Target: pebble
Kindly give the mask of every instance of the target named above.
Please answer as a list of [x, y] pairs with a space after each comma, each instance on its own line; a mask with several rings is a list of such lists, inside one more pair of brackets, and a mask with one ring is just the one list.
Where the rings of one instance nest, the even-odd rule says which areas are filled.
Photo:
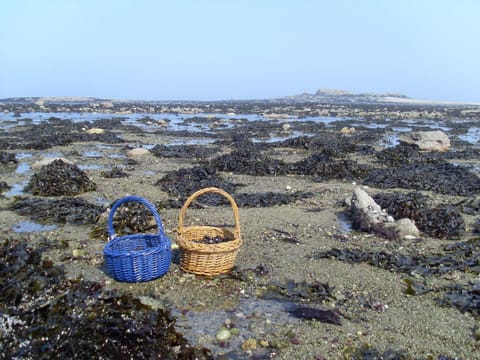
[[241, 344], [241, 347], [243, 351], [254, 350], [257, 348], [257, 344], [256, 339], [251, 338], [246, 340]]
[[224, 341], [228, 340], [231, 336], [231, 332], [227, 329], [223, 328], [219, 330], [216, 335], [216, 339], [220, 341]]
[[85, 250], [77, 249], [73, 249], [72, 252], [72, 256], [75, 258], [81, 257], [85, 255]]

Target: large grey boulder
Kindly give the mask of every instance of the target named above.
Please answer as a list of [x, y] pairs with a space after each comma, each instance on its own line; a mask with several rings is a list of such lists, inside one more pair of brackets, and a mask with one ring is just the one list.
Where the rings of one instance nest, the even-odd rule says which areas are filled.
[[376, 203], [373, 198], [368, 195], [366, 191], [360, 188], [356, 188], [353, 193], [350, 203], [350, 210], [352, 218], [352, 228], [358, 230], [369, 232], [373, 232], [390, 239], [394, 239], [413, 238], [418, 237], [419, 233], [418, 229], [410, 219], [402, 219], [395, 221], [393, 217], [391, 216]]
[[416, 145], [420, 150], [427, 151], [447, 151], [450, 147], [450, 140], [448, 136], [443, 132], [439, 130], [433, 131], [417, 131], [413, 132], [405, 133], [399, 136], [399, 142], [411, 145]]

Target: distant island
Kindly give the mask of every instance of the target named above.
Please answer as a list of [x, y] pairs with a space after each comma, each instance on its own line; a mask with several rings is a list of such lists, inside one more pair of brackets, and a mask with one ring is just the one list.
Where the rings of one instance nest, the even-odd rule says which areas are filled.
[[416, 99], [412, 99], [403, 94], [391, 93], [384, 94], [370, 93], [355, 93], [343, 90], [335, 89], [319, 88], [314, 94], [304, 93], [297, 95], [281, 97], [273, 100], [284, 102], [298, 102], [343, 103], [368, 103], [391, 102], [404, 102], [409, 100], [413, 101]]
[[202, 100], [156, 100], [148, 99], [142, 100], [122, 99], [83, 97], [13, 97], [0, 99], [0, 103], [32, 103], [38, 105], [42, 105], [47, 103], [54, 104], [62, 103], [65, 104], [78, 104], [87, 103], [92, 104], [121, 103], [156, 104], [178, 104], [211, 103], [230, 103], [243, 102], [293, 104], [306, 103], [329, 104], [378, 104], [387, 103], [396, 104], [429, 105], [479, 105], [480, 103], [469, 103], [449, 101], [415, 99], [399, 93], [354, 93], [349, 91], [337, 89], [320, 88], [314, 93], [306, 93], [275, 98], [257, 99], [241, 100], [237, 99], [204, 101]]

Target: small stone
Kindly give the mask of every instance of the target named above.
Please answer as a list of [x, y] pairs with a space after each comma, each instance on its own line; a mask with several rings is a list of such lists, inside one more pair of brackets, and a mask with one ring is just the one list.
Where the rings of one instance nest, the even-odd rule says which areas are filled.
[[223, 341], [227, 341], [231, 336], [231, 332], [227, 329], [225, 328], [223, 328], [219, 330], [216, 335], [216, 339], [223, 342]]
[[73, 249], [72, 251], [72, 255], [74, 258], [78, 258], [83, 256], [85, 255], [85, 251], [80, 249]]
[[266, 340], [262, 340], [264, 339], [260, 340], [258, 341], [260, 342], [258, 342], [260, 346], [265, 348], [269, 346], [269, 342]]
[[251, 338], [246, 340], [241, 344], [241, 347], [243, 351], [254, 350], [257, 348], [257, 344], [256, 339]]
[[127, 156], [130, 157], [140, 156], [148, 154], [150, 154], [150, 152], [148, 149], [144, 148], [135, 148], [133, 149], [132, 149], [127, 152]]
[[104, 129], [98, 128], [91, 128], [85, 131], [89, 134], [102, 134], [106, 131]]

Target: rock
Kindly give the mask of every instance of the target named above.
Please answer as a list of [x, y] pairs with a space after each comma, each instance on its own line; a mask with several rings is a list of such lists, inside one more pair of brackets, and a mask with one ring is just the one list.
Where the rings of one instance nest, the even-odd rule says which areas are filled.
[[392, 223], [387, 223], [383, 224], [384, 230], [384, 235], [392, 239], [407, 239], [418, 238], [420, 233], [418, 229], [413, 222], [413, 221], [407, 218], [403, 218], [396, 221]]
[[212, 129], [216, 128], [220, 126], [220, 122], [216, 121], [213, 122], [209, 124], [209, 128]]
[[447, 151], [450, 147], [450, 140], [448, 136], [443, 132], [439, 130], [434, 131], [419, 131], [402, 134], [399, 138], [399, 142], [411, 145], [416, 145], [420, 150], [427, 151]]
[[257, 344], [256, 339], [251, 338], [246, 340], [241, 344], [241, 347], [244, 352], [245, 351], [254, 350], [257, 348]]
[[356, 188], [350, 202], [350, 209], [352, 217], [352, 228], [368, 232], [375, 232], [387, 238], [395, 240], [406, 238], [417, 237], [419, 236], [419, 231], [418, 229], [411, 220], [406, 218], [395, 221], [393, 217], [384, 210], [361, 188]]
[[379, 225], [388, 221], [388, 215], [365, 191], [360, 188], [355, 188], [351, 201], [351, 209], [350, 207], [353, 223], [353, 227], [363, 231], [370, 231]]
[[148, 149], [142, 148], [135, 148], [133, 149], [132, 149], [127, 152], [127, 156], [130, 157], [142, 156], [143, 155], [150, 154], [150, 152]]
[[227, 329], [223, 328], [219, 330], [216, 335], [216, 339], [223, 342], [223, 341], [227, 341], [231, 336], [231, 332]]
[[157, 125], [161, 127], [168, 127], [168, 122], [164, 119], [160, 119], [158, 120], [157, 121]]
[[106, 131], [104, 129], [98, 128], [92, 128], [85, 131], [89, 134], [102, 134]]
[[355, 132], [355, 128], [353, 127], [343, 127], [340, 131], [341, 133], [347, 135], [345, 134], [350, 134]]

